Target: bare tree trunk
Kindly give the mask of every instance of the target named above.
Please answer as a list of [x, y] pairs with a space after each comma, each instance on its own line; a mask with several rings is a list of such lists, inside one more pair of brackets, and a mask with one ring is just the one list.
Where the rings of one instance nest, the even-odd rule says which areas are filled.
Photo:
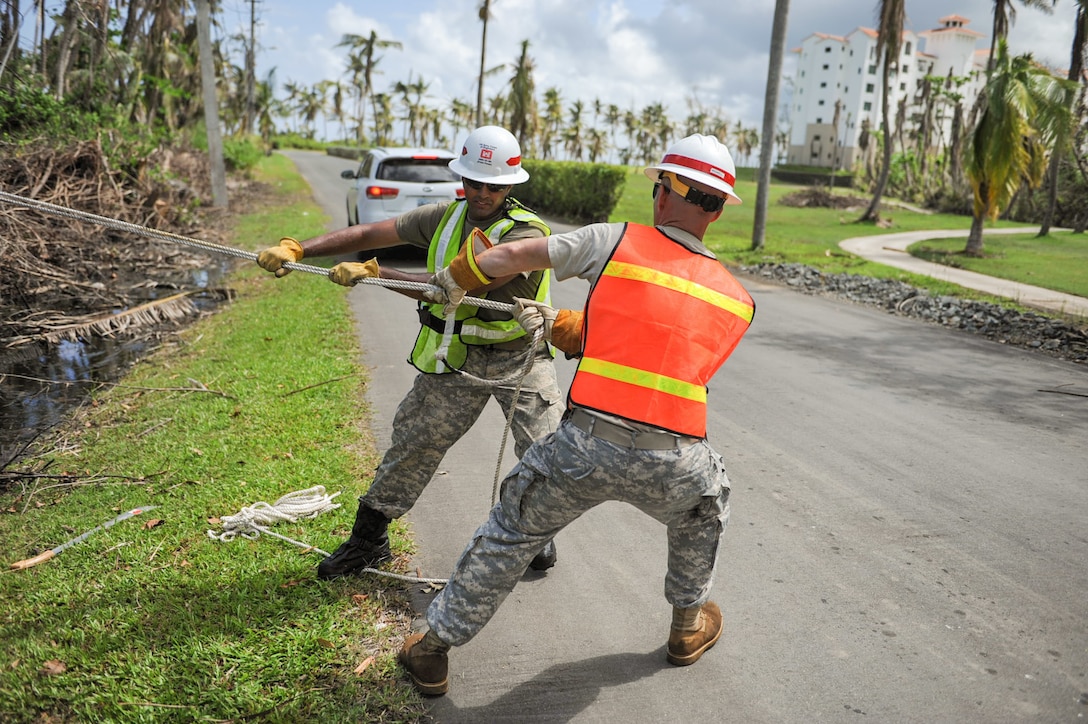
[[965, 255], [975, 257], [982, 257], [984, 247], [983, 232], [985, 215], [976, 212], [973, 216], [968, 238], [964, 252]]
[[0, 24], [0, 79], [1, 81], [10, 58], [14, 55], [17, 66], [18, 52], [18, 41], [21, 22], [21, 15], [19, 7], [19, 0], [11, 0], [8, 4], [8, 12], [3, 15]]
[[[1047, 171], [1048, 187], [1048, 204], [1042, 220], [1039, 237], [1048, 236], [1056, 210], [1057, 202], [1060, 164], [1064, 155], [1066, 138], [1061, 137], [1056, 140]], [[1083, 57], [1085, 47], [1088, 43], [1088, 5], [1082, 4], [1077, 8], [1077, 13], [1068, 79], [1077, 82], [1082, 81]], [[1084, 120], [1076, 111], [1083, 108], [1083, 104], [1078, 102], [1075, 106], [1071, 125], [1075, 128]], [[1082, 101], [1085, 87], [1082, 82], [1081, 96]]]
[[483, 89], [485, 70], [485, 61], [487, 28], [489, 17], [489, 12], [490, 0], [482, 0], [479, 12], [479, 16], [482, 22], [482, 31], [480, 61], [477, 95], [476, 112], [475, 121], [478, 128], [482, 125], [484, 92]]
[[209, 157], [211, 164], [211, 181], [214, 207], [225, 208], [229, 205], [225, 179], [225, 168], [219, 122], [215, 75], [210, 34], [210, 21], [209, 0], [196, 0], [198, 41], [205, 118]]
[[[982, 257], [984, 249], [983, 229], [985, 221], [990, 211], [988, 203], [980, 209], [976, 206], [973, 211], [972, 223], [964, 251], [965, 255], [973, 257]], [[978, 197], [984, 199], [989, 198], [989, 182], [983, 181], [979, 186]]]
[[774, 136], [775, 120], [777, 112], [788, 19], [789, 0], [776, 0], [773, 22], [767, 83], [765, 93], [756, 203], [752, 242], [752, 250], [763, 250], [770, 188], [771, 168], [773, 164]]
[[79, 35], [76, 30], [77, 16], [75, 5], [75, 0], [69, 0], [65, 7], [62, 19], [63, 28], [58, 50], [54, 78], [54, 97], [59, 100], [64, 99], [66, 87], [66, 75], [71, 56], [72, 49]]
[[879, 209], [881, 200], [885, 190], [890, 173], [893, 140], [890, 128], [890, 121], [888, 104], [889, 80], [889, 63], [885, 61], [883, 69], [883, 89], [881, 103], [882, 109], [883, 161], [881, 171], [869, 205], [859, 221], [877, 221], [879, 217]]

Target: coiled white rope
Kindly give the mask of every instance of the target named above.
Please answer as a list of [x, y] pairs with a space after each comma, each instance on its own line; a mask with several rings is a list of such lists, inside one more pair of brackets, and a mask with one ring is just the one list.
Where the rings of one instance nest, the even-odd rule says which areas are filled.
[[[326, 557], [332, 554], [319, 548], [272, 531], [268, 526], [284, 521], [295, 523], [302, 519], [312, 519], [321, 514], [342, 507], [331, 501], [341, 493], [326, 494], [324, 486], [318, 485], [307, 489], [286, 494], [272, 504], [262, 501], [244, 507], [236, 514], [220, 518], [224, 531], [217, 533], [211, 529], [206, 532], [209, 537], [222, 542], [229, 542], [240, 536], [253, 541], [263, 534], [271, 536]], [[394, 573], [367, 567], [361, 571], [400, 580], [423, 583], [444, 584], [446, 579], [425, 578]]]
[[207, 531], [209, 537], [227, 543], [238, 536], [249, 539], [257, 539], [262, 532], [267, 532], [266, 527], [281, 521], [296, 522], [301, 519], [311, 519], [322, 513], [337, 509], [342, 505], [331, 501], [341, 493], [326, 494], [324, 486], [318, 485], [307, 489], [293, 492], [281, 497], [273, 504], [261, 501], [243, 508], [236, 514], [221, 518], [223, 532], [218, 534], [211, 530]]

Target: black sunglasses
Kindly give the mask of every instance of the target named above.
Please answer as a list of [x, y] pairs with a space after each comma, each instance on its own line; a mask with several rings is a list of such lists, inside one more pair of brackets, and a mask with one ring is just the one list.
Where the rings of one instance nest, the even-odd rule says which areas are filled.
[[[478, 191], [482, 189], [485, 185], [484, 183], [466, 178], [461, 179], [468, 187]], [[510, 188], [510, 185], [501, 185], [488, 183], [486, 185], [489, 191], [493, 193], [500, 193]]]

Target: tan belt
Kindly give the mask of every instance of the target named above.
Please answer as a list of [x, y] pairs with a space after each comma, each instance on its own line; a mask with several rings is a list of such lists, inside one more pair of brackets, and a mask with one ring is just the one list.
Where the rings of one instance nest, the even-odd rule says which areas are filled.
[[627, 448], [643, 450], [659, 450], [682, 449], [701, 441], [701, 438], [678, 435], [666, 432], [647, 432], [628, 429], [604, 419], [590, 414], [584, 410], [576, 408], [569, 413], [567, 418], [570, 423], [592, 436]]

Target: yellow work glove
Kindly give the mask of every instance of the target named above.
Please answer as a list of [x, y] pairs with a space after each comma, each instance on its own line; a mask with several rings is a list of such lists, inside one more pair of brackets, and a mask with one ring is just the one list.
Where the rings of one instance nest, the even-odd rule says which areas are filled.
[[473, 229], [472, 237], [463, 244], [461, 249], [449, 266], [439, 270], [430, 280], [430, 284], [440, 289], [423, 291], [422, 296], [429, 302], [445, 305], [443, 315], [448, 317], [462, 301], [467, 292], [486, 286], [494, 281], [479, 269], [476, 263], [475, 255], [492, 246], [485, 234], [478, 229]]
[[372, 278], [380, 278], [380, 268], [377, 258], [373, 258], [365, 262], [345, 262], [335, 265], [330, 271], [328, 276], [331, 281], [341, 285], [351, 287], [363, 279]]
[[538, 330], [543, 329], [543, 339], [551, 342], [552, 328], [557, 315], [557, 310], [543, 303], [528, 299], [514, 297], [514, 316], [520, 325], [530, 337], [534, 337]]
[[537, 329], [542, 327], [544, 331], [543, 338], [565, 353], [573, 355], [581, 352], [581, 340], [583, 313], [565, 309], [555, 309], [545, 304], [528, 299], [514, 298], [514, 316], [530, 336], [534, 335]]
[[300, 243], [292, 237], [282, 237], [278, 245], [264, 250], [258, 254], [257, 263], [267, 271], [274, 272], [276, 277], [281, 278], [292, 271], [282, 266], [284, 263], [300, 261], [304, 255], [304, 251]]

